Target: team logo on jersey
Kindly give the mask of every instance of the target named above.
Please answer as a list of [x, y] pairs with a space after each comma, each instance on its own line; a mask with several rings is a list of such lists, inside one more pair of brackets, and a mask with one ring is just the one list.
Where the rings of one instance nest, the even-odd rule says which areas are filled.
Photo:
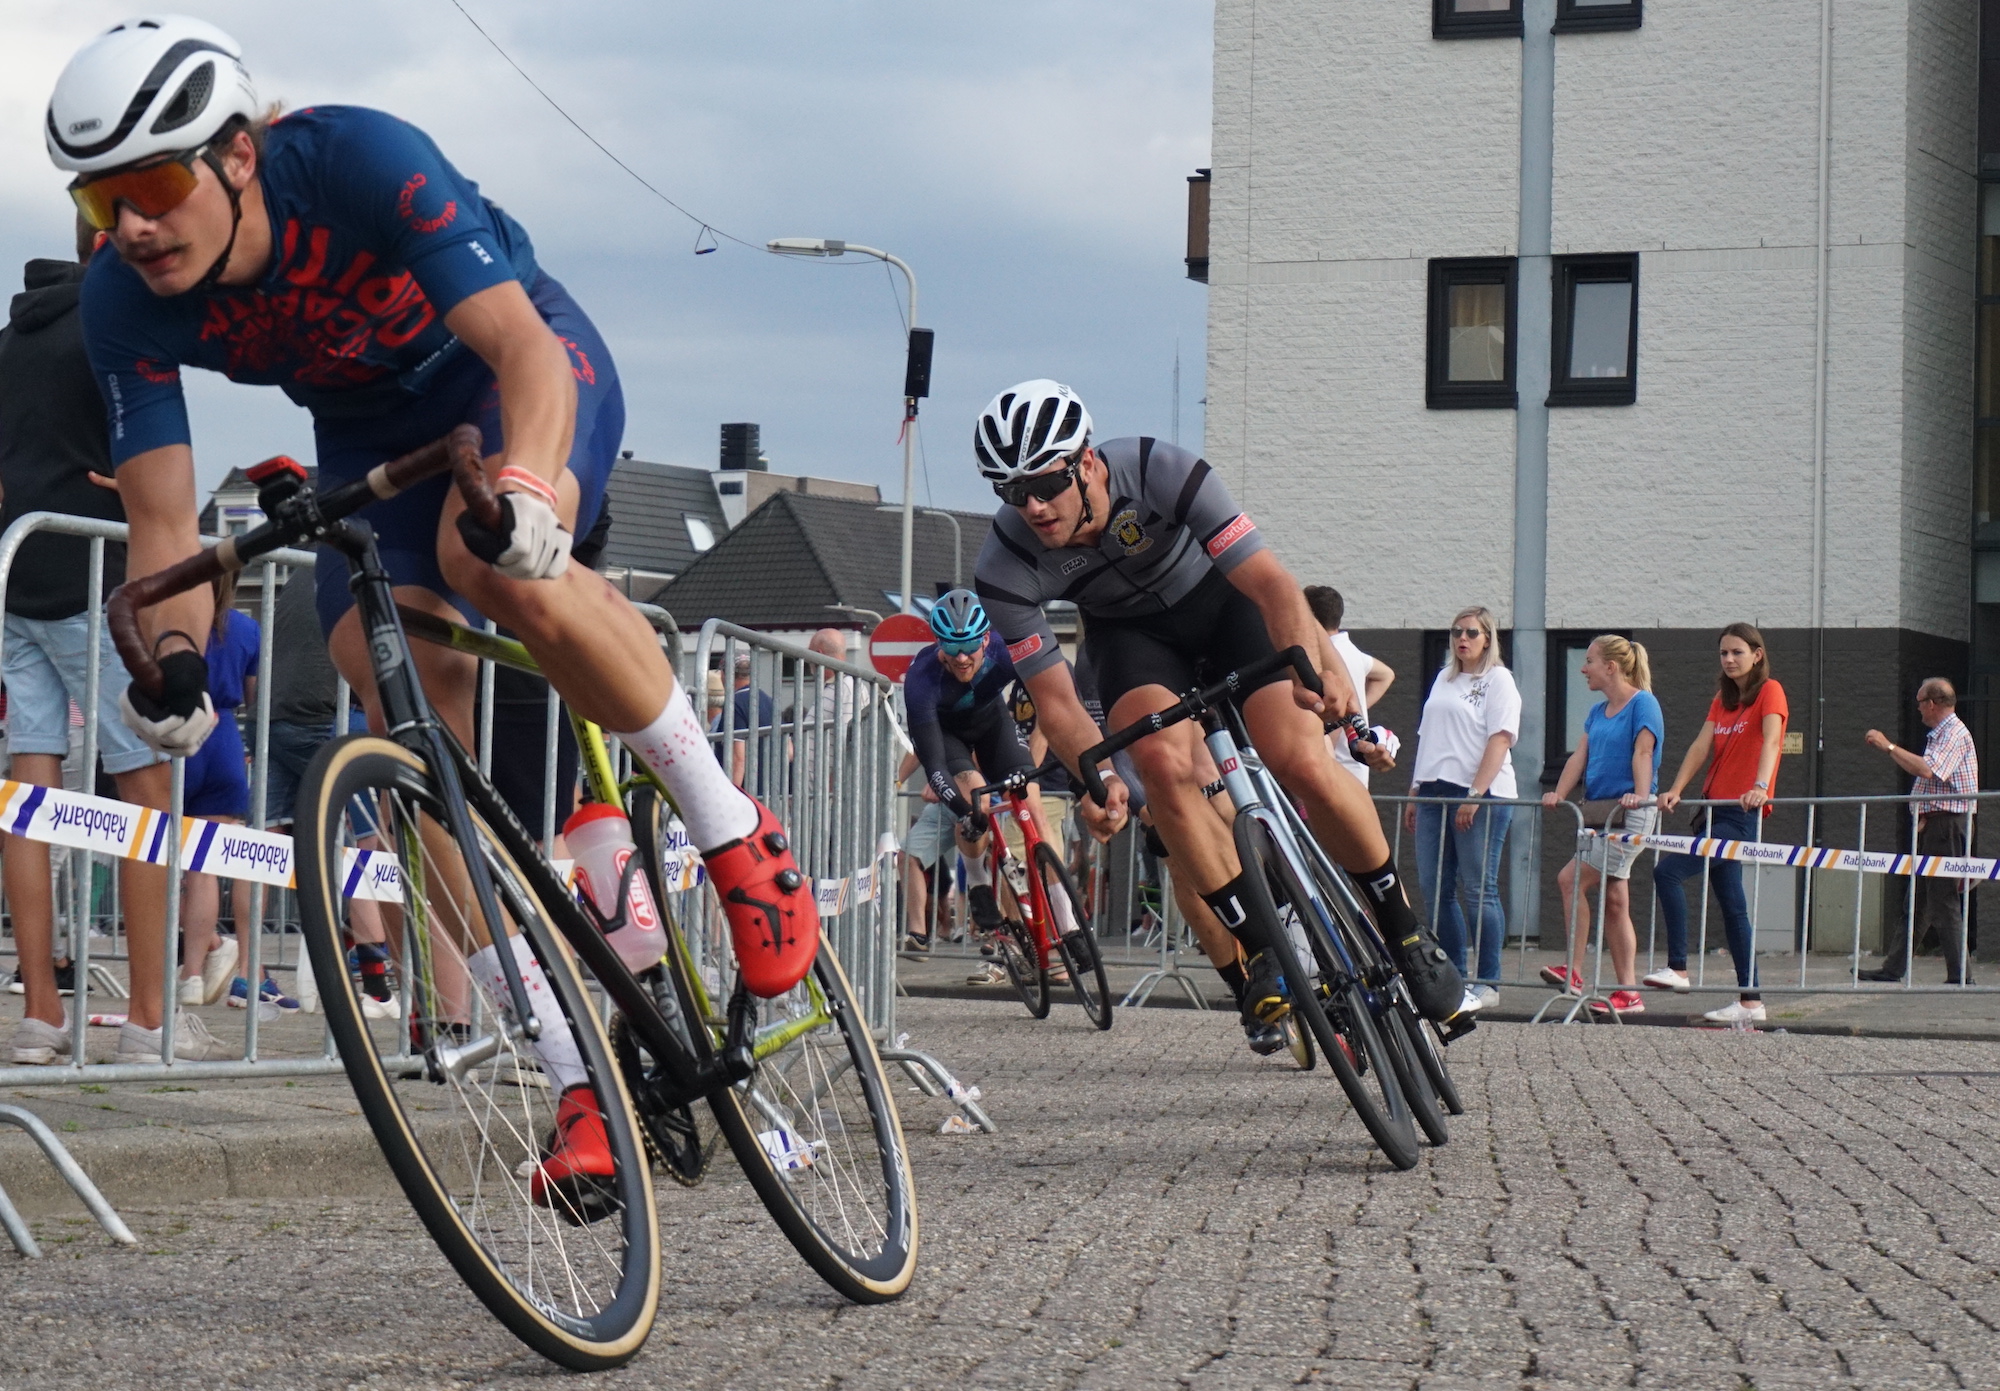
[[1042, 650], [1043, 640], [1039, 634], [1032, 634], [1028, 637], [1010, 645], [1007, 650], [1011, 661], [1018, 663], [1023, 661]]
[[1088, 564], [1088, 556], [1077, 556], [1063, 562], [1059, 568], [1060, 575], [1067, 576], [1082, 568]]
[[141, 358], [134, 362], [134, 372], [149, 383], [165, 384], [179, 381], [178, 369], [170, 364], [163, 364], [155, 362], [150, 359]]
[[1239, 514], [1209, 539], [1205, 548], [1211, 558], [1218, 557], [1231, 546], [1254, 529], [1255, 523], [1245, 514]]
[[1138, 521], [1136, 510], [1128, 509], [1114, 516], [1109, 528], [1112, 537], [1122, 548], [1127, 558], [1143, 553], [1152, 546], [1154, 540], [1145, 534]]
[[427, 177], [420, 172], [415, 174], [402, 186], [397, 201], [397, 214], [417, 231], [428, 234], [440, 230], [453, 221], [458, 210], [456, 200], [448, 200], [439, 214], [432, 218], [417, 218], [414, 203], [416, 193], [428, 183]]

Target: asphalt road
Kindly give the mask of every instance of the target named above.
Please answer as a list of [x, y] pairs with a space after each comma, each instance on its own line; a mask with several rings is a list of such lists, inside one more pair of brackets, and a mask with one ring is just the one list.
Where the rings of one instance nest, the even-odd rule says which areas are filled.
[[[847, 1307], [805, 1269], [727, 1168], [699, 1192], [661, 1189], [667, 1289], [657, 1330], [638, 1361], [589, 1385], [759, 1388], [1052, 1386], [1642, 1387], [1705, 1388], [2000, 1386], [2000, 1155], [2000, 1045], [1648, 1029], [1485, 1027], [1450, 1053], [1471, 1111], [1413, 1173], [1396, 1173], [1372, 1153], [1330, 1078], [1248, 1055], [1230, 1018], [1179, 1010], [1121, 1014], [1111, 1035], [1087, 1033], [1073, 1008], [1037, 1025], [1012, 1006], [929, 1000], [906, 1002], [903, 1027], [983, 1090], [1001, 1134], [940, 1137], [941, 1103], [907, 1096], [924, 1229], [918, 1282], [898, 1305]], [[519, 1346], [463, 1291], [398, 1198], [217, 1201], [190, 1191], [185, 1201], [128, 1210], [140, 1249], [112, 1249], [80, 1214], [36, 1219], [49, 1258], [37, 1265], [0, 1253], [0, 1386], [29, 1388], [550, 1386], [569, 1379]]]

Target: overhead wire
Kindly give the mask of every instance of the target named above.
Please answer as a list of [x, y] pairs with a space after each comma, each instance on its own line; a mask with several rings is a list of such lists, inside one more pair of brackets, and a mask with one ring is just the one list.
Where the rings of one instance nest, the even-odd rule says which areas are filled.
[[718, 236], [755, 251], [768, 252], [768, 248], [746, 240], [715, 226], [676, 201], [640, 174], [598, 139], [546, 91], [469, 12], [459, 0], [450, 0], [454, 7], [480, 35], [550, 107], [588, 141], [629, 176], [663, 202], [697, 225], [697, 254], [703, 254], [699, 247], [702, 232]]

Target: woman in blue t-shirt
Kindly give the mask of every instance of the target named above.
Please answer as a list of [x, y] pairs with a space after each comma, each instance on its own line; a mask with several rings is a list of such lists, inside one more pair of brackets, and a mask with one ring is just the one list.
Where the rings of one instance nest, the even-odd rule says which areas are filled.
[[[1650, 667], [1644, 646], [1615, 635], [1604, 635], [1590, 643], [1581, 671], [1589, 688], [1605, 697], [1587, 712], [1583, 734], [1565, 766], [1554, 790], [1544, 795], [1544, 807], [1555, 807], [1582, 781], [1585, 800], [1585, 821], [1593, 829], [1616, 829], [1643, 837], [1655, 829], [1658, 814], [1653, 802], [1664, 741], [1663, 710], [1650, 690]], [[1585, 895], [1602, 877], [1607, 881], [1603, 897], [1604, 947], [1611, 955], [1618, 985], [1610, 997], [1610, 1008], [1620, 1013], [1644, 1011], [1636, 974], [1636, 934], [1629, 912], [1629, 877], [1643, 846], [1620, 841], [1597, 841], [1566, 865], [1559, 876], [1571, 941], [1567, 965], [1543, 968], [1542, 977], [1568, 991], [1581, 990], [1580, 967], [1589, 932], [1588, 905], [1578, 903], [1579, 874]]]

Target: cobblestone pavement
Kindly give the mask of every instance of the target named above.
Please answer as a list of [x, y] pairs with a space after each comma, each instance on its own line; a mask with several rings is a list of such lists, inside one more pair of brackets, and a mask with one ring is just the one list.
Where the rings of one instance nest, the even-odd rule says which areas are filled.
[[[1248, 1055], [1232, 1018], [1183, 1010], [1121, 1014], [1109, 1036], [1086, 1031], [1073, 1007], [1038, 1025], [1015, 1007], [913, 1000], [902, 1025], [983, 1091], [1000, 1135], [938, 1136], [942, 1105], [910, 1093], [906, 1102], [924, 1223], [920, 1276], [899, 1304], [859, 1309], [835, 1299], [786, 1247], [732, 1170], [696, 1193], [661, 1190], [667, 1289], [659, 1327], [638, 1361], [591, 1384], [696, 1387], [1262, 1387], [1297, 1384], [1382, 1388], [1629, 1386], [1727, 1389], [2000, 1385], [2000, 1167], [1991, 1138], [2000, 1122], [2000, 1045], [1667, 1030], [1489, 1025], [1450, 1051], [1470, 1113], [1407, 1175], [1376, 1157], [1329, 1076]], [[37, 1222], [51, 1258], [35, 1265], [0, 1257], [0, 1385], [43, 1388], [547, 1385], [558, 1373], [514, 1343], [462, 1289], [397, 1199], [217, 1204], [190, 1192], [187, 1204], [129, 1213], [142, 1248], [113, 1250], [79, 1216]]]

